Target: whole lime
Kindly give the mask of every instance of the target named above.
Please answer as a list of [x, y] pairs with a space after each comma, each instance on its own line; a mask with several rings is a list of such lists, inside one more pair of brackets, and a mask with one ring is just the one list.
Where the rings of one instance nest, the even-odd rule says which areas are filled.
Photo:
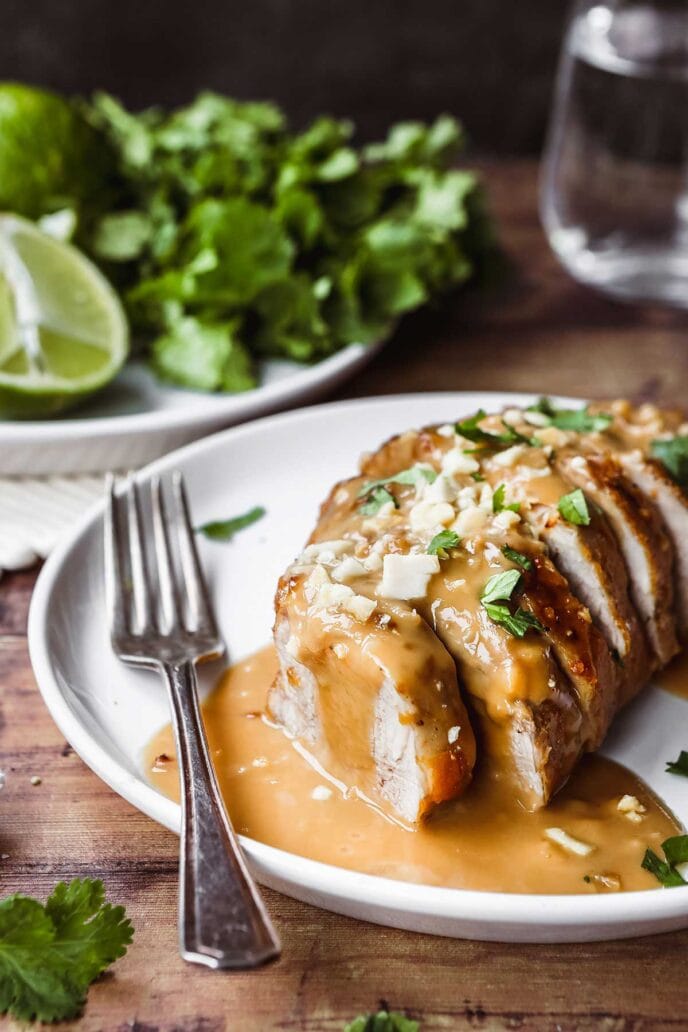
[[113, 161], [107, 145], [100, 135], [89, 125], [73, 103], [49, 91], [15, 83], [0, 83], [0, 210], [8, 210], [32, 218], [63, 207], [74, 207], [81, 211], [96, 208], [104, 204], [111, 189]]

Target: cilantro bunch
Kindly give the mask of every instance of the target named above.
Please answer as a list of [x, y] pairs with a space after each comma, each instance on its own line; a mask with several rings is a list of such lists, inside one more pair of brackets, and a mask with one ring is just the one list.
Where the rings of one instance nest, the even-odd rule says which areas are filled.
[[281, 110], [269, 103], [243, 103], [212, 93], [201, 93], [189, 106], [169, 112], [154, 108], [134, 115], [109, 95], [99, 94], [81, 109], [114, 155], [117, 201], [80, 228], [77, 241], [119, 285], [134, 329], [149, 344], [153, 365], [163, 378], [196, 389], [238, 391], [255, 386], [255, 362], [263, 355], [281, 356], [305, 362], [320, 359], [353, 342], [371, 343], [390, 333], [398, 317], [471, 278], [494, 248], [476, 174], [453, 167], [463, 142], [459, 124], [447, 115], [428, 125], [412, 122], [395, 125], [384, 142], [357, 148], [352, 145], [353, 125], [322, 116], [301, 133], [290, 133]]
[[84, 1005], [88, 985], [117, 959], [124, 955], [132, 939], [132, 928], [123, 908], [105, 902], [103, 883], [98, 880], [76, 879], [68, 884], [58, 883], [45, 905], [32, 898], [17, 894], [0, 901], [0, 1014], [10, 1013], [20, 1020], [56, 1021], [77, 1016]]

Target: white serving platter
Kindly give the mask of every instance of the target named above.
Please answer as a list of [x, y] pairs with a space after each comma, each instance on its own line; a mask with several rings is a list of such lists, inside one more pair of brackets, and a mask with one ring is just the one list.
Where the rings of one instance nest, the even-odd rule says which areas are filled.
[[[200, 541], [202, 559], [210, 577], [215, 604], [231, 661], [238, 661], [269, 641], [275, 583], [285, 566], [300, 549], [315, 521], [318, 505], [335, 480], [354, 473], [359, 455], [397, 431], [431, 422], [453, 420], [477, 410], [530, 402], [525, 396], [488, 393], [443, 393], [409, 395], [330, 404], [263, 419], [194, 443], [152, 464], [140, 477], [180, 469], [186, 477], [196, 523], [226, 517], [263, 504], [268, 515], [229, 544]], [[113, 789], [153, 819], [178, 832], [179, 808], [145, 781], [140, 757], [147, 741], [168, 719], [163, 689], [155, 676], [122, 666], [110, 652], [104, 607], [102, 565], [102, 506], [97, 507], [50, 557], [39, 578], [30, 611], [29, 642], [32, 662], [42, 695], [59, 728], [86, 763]], [[605, 895], [522, 895], [437, 888], [360, 874], [307, 859], [243, 838], [248, 861], [261, 882], [298, 899], [357, 918], [406, 929], [455, 937], [518, 942], [573, 942], [633, 936], [688, 926], [688, 887]], [[664, 773], [664, 762], [686, 748], [688, 702], [651, 686], [617, 721], [603, 751], [640, 775], [684, 823], [688, 823], [688, 780]], [[219, 673], [206, 668], [202, 676], [207, 688]]]

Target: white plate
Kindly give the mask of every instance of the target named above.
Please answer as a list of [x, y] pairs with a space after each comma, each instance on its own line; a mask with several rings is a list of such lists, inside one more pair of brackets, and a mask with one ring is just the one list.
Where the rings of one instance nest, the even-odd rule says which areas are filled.
[[97, 472], [105, 470], [136, 468], [192, 440], [226, 426], [320, 398], [370, 360], [382, 344], [367, 346], [354, 344], [310, 367], [287, 360], [270, 359], [258, 364], [258, 388], [237, 394], [212, 394], [172, 387], [159, 381], [143, 362], [130, 362], [105, 390], [65, 417], [40, 421], [0, 421], [0, 475], [30, 475]]
[[[199, 542], [231, 659], [235, 661], [264, 645], [269, 638], [275, 581], [311, 531], [319, 504], [334, 480], [354, 473], [359, 455], [397, 431], [435, 421], [449, 421], [482, 407], [488, 409], [525, 400], [522, 396], [497, 394], [422, 394], [333, 404], [269, 418], [198, 441], [149, 467], [158, 473], [180, 468], [187, 479], [196, 522], [225, 517], [263, 503], [269, 514], [230, 544]], [[162, 688], [154, 676], [122, 666], [111, 654], [105, 622], [102, 577], [102, 511], [89, 516], [47, 562], [34, 593], [29, 622], [30, 655], [42, 694], [57, 724], [77, 752], [112, 788], [154, 819], [177, 832], [179, 808], [147, 783], [141, 771], [141, 752], [148, 738], [168, 720]], [[594, 896], [527, 896], [429, 887], [360, 874], [311, 861], [247, 839], [243, 842], [251, 864], [261, 882], [309, 903], [377, 923], [450, 936], [507, 941], [583, 941], [659, 932], [688, 925], [688, 888]], [[618, 721], [605, 751], [641, 775], [685, 824], [688, 819], [688, 780], [664, 774], [664, 761], [686, 747], [687, 703], [658, 689], [649, 689]], [[205, 670], [207, 683], [218, 675]]]

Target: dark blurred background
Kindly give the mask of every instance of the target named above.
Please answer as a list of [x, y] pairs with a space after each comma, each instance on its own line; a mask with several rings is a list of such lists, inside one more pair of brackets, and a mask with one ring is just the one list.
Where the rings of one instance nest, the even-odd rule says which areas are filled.
[[429, 117], [446, 110], [462, 118], [476, 151], [499, 154], [534, 154], [540, 149], [568, 0], [244, 0], [240, 3], [223, 0], [0, 0], [0, 77], [50, 86], [71, 93], [106, 88], [133, 106], [184, 103], [200, 88], [212, 88], [243, 98], [272, 98], [283, 106], [296, 127], [322, 111], [356, 119], [362, 139], [381, 135], [393, 120]]

